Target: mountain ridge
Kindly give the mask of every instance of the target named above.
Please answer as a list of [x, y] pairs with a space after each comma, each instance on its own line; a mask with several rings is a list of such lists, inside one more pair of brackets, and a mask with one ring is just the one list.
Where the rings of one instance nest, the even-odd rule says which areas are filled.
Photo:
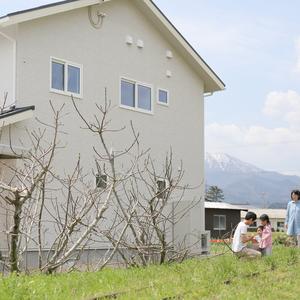
[[253, 205], [260, 207], [279, 208], [286, 208], [287, 203], [289, 200], [291, 190], [298, 188], [300, 188], [300, 177], [293, 175], [285, 175], [278, 172], [264, 170], [256, 166], [240, 160], [232, 156], [225, 153], [206, 153], [205, 163], [206, 177], [206, 184], [210, 186], [212, 185], [216, 185], [224, 191], [225, 201], [235, 204], [242, 203]]

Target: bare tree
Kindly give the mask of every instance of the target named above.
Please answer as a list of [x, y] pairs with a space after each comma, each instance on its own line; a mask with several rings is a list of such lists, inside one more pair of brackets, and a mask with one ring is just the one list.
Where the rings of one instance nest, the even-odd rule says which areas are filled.
[[[129, 128], [124, 127], [115, 129], [109, 117], [112, 107], [105, 92], [105, 100], [103, 105], [96, 105], [97, 110], [92, 121], [83, 115], [73, 99], [73, 105], [84, 126], [83, 130], [87, 130], [94, 138], [90, 146], [94, 154], [95, 170], [87, 170], [82, 162], [80, 153], [75, 157], [73, 170], [61, 172], [57, 171], [56, 160], [59, 150], [63, 150], [63, 114], [64, 106], [56, 110], [52, 104], [53, 124], [47, 124], [38, 119], [40, 128], [27, 132], [27, 138], [30, 142], [27, 151], [20, 154], [15, 151], [11, 142], [11, 149], [19, 163], [14, 167], [2, 160], [1, 164], [10, 170], [13, 175], [8, 183], [0, 181], [1, 199], [7, 206], [7, 212], [10, 217], [8, 234], [9, 254], [9, 266], [11, 272], [20, 272], [22, 259], [31, 245], [38, 251], [37, 263], [39, 270], [48, 274], [56, 271], [73, 269], [79, 264], [83, 253], [92, 245], [102, 243], [109, 244], [107, 254], [97, 263], [97, 268], [102, 269], [117, 256], [127, 265], [147, 265], [153, 263], [164, 263], [170, 261], [181, 261], [188, 256], [193, 245], [185, 243], [185, 237], [175, 238], [174, 229], [200, 201], [200, 198], [186, 204], [184, 200], [186, 191], [192, 188], [183, 183], [184, 174], [182, 162], [176, 162], [181, 166], [174, 169], [174, 158], [171, 148], [162, 162], [151, 158], [150, 149], [141, 149], [140, 136], [135, 130], [131, 121]], [[115, 134], [119, 134], [125, 130], [130, 130], [132, 138], [127, 147], [122, 144], [121, 149], [113, 149], [108, 141]], [[26, 263], [22, 266], [27, 269]]]
[[[179, 168], [173, 168], [173, 154], [171, 149], [162, 163], [151, 158], [150, 149], [141, 150], [139, 138], [131, 121], [130, 126], [133, 138], [133, 143], [123, 150], [110, 149], [104, 134], [108, 132], [112, 133], [125, 130], [125, 127], [120, 129], [108, 129], [107, 126], [112, 123], [108, 117], [112, 108], [105, 92], [105, 106], [96, 105], [97, 111], [92, 122], [82, 115], [74, 100], [74, 106], [78, 114], [85, 125], [84, 129], [88, 130], [99, 137], [101, 152], [97, 147], [93, 147], [99, 172], [107, 177], [109, 182], [115, 182], [112, 190], [114, 205], [114, 224], [106, 232], [100, 231], [114, 246], [113, 254], [117, 251], [127, 265], [147, 265], [154, 262], [163, 263], [174, 260], [181, 260], [188, 256], [191, 245], [187, 246], [183, 239], [179, 241], [174, 240], [173, 233], [174, 227], [199, 203], [200, 198], [184, 204], [184, 196], [186, 191], [192, 188], [187, 185], [182, 184], [184, 174], [182, 161]], [[126, 169], [123, 162], [129, 162]]]
[[63, 107], [59, 110], [55, 111], [54, 107], [51, 105], [54, 117], [52, 140], [46, 143], [44, 139], [47, 130], [40, 130], [28, 132], [28, 139], [31, 143], [31, 146], [28, 152], [20, 154], [15, 152], [15, 151], [11, 145], [11, 150], [14, 154], [16, 158], [20, 159], [21, 164], [14, 167], [2, 160], [1, 164], [11, 171], [12, 176], [9, 182], [10, 183], [0, 182], [0, 198], [11, 208], [12, 216], [11, 221], [11, 226], [8, 233], [9, 241], [9, 263], [11, 272], [19, 272], [20, 239], [23, 235], [22, 228], [22, 219], [26, 205], [31, 206], [29, 202], [35, 198], [38, 190], [46, 175], [51, 170], [51, 166], [57, 147], [58, 134], [60, 123], [60, 114]]

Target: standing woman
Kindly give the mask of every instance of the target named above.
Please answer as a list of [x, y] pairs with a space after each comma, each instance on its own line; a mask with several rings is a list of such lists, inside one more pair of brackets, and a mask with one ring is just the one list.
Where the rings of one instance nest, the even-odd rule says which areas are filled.
[[287, 231], [288, 236], [293, 236], [297, 238], [297, 244], [299, 248], [300, 246], [300, 191], [298, 190], [293, 190], [291, 194], [291, 201], [288, 203], [287, 208], [287, 212], [286, 217], [285, 224]]

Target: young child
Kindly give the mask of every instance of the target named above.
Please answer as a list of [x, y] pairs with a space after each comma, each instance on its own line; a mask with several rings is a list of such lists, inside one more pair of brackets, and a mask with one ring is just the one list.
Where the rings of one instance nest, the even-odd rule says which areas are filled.
[[264, 214], [260, 216], [261, 225], [263, 226], [261, 240], [259, 243], [259, 248], [261, 249], [262, 255], [269, 256], [272, 254], [272, 229], [270, 221], [268, 215]]
[[252, 244], [253, 242], [253, 248], [256, 250], [261, 251], [261, 249], [259, 247], [259, 243], [261, 242], [263, 229], [264, 229], [264, 226], [258, 226], [257, 231], [257, 235], [253, 237]]
[[247, 213], [244, 220], [239, 223], [235, 231], [233, 238], [232, 245], [232, 249], [235, 255], [239, 257], [245, 257], [254, 258], [261, 257], [261, 253], [258, 251], [252, 248], [248, 247], [247, 243], [253, 240], [253, 235], [248, 235], [247, 232], [249, 226], [253, 224], [257, 217], [255, 213], [253, 212], [247, 212]]

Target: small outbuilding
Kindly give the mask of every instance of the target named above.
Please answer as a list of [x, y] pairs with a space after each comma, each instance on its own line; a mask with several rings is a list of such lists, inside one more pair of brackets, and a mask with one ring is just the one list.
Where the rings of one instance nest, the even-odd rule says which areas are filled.
[[211, 232], [211, 238], [216, 239], [221, 238], [225, 234], [233, 230], [240, 221], [241, 219], [241, 211], [246, 212], [249, 210], [243, 207], [222, 202], [205, 202], [205, 229]]

